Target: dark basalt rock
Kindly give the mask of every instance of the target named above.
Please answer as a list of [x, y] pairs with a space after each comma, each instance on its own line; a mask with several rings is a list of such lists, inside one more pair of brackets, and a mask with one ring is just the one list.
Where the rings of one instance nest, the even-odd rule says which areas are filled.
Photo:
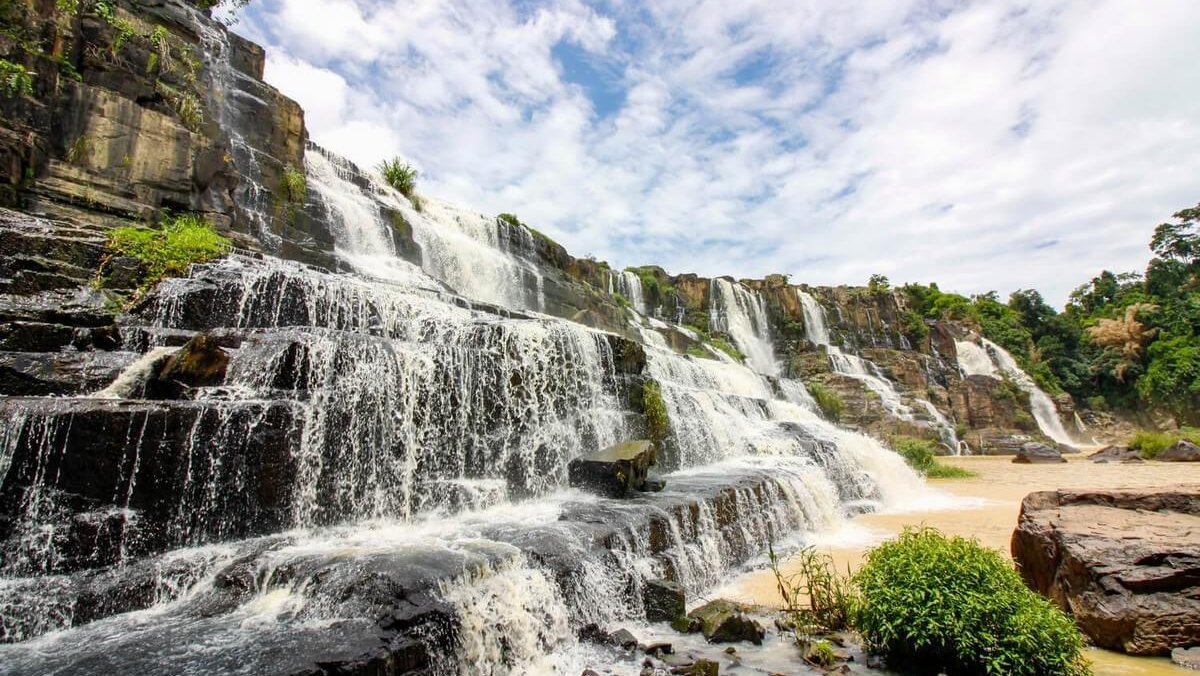
[[568, 467], [569, 484], [604, 496], [619, 498], [644, 489], [649, 468], [656, 463], [656, 448], [650, 440], [637, 440], [610, 447], [585, 458], [577, 458], [571, 461]]
[[138, 355], [126, 352], [0, 352], [0, 393], [13, 396], [32, 396], [79, 395], [95, 392], [102, 389], [114, 380]]
[[1012, 553], [1025, 583], [1072, 615], [1080, 628], [1098, 646], [1137, 655], [1168, 655], [1173, 648], [1200, 645], [1200, 545], [1195, 535], [1200, 532], [1200, 486], [1183, 485], [1169, 488], [1095, 491], [1060, 490], [1032, 493], [1024, 499], [1016, 531], [1012, 539]]
[[215, 386], [223, 383], [230, 356], [219, 345], [216, 339], [204, 334], [195, 336], [176, 352], [167, 357], [146, 384], [146, 397], [153, 399], [182, 399], [190, 390], [200, 387]]
[[1035, 442], [1026, 442], [1021, 448], [1012, 461], [1013, 463], [1026, 464], [1043, 464], [1064, 463], [1068, 461], [1063, 458], [1059, 449], [1043, 444]]
[[748, 615], [745, 606], [731, 601], [719, 599], [710, 602], [692, 611], [688, 617], [699, 621], [702, 633], [708, 641], [713, 643], [747, 641], [760, 646], [765, 635], [765, 630], [759, 622]]
[[647, 620], [653, 622], [663, 621], [672, 622], [686, 615], [686, 601], [684, 587], [677, 582], [660, 579], [647, 581], [643, 594], [643, 602]]
[[1160, 452], [1154, 459], [1165, 462], [1200, 462], [1200, 447], [1188, 440], [1182, 439], [1170, 447]]

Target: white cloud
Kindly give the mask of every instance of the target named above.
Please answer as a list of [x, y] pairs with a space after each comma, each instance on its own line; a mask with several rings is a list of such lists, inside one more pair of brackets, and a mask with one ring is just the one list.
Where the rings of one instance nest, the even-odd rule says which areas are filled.
[[[753, 3], [663, 1], [641, 6], [614, 0], [600, 9], [569, 1], [534, 8], [492, 0], [437, 2], [430, 0], [261, 0], [244, 16], [241, 30], [269, 47], [268, 80], [303, 104], [314, 140], [367, 166], [398, 152], [422, 166], [425, 190], [491, 212], [512, 211], [564, 242], [575, 254], [593, 253], [621, 264], [660, 263], [671, 271], [750, 276], [782, 271], [811, 283], [860, 283], [877, 271], [900, 281], [931, 281], [966, 292], [1038, 287], [1055, 301], [1101, 269], [1132, 270], [1144, 264], [1151, 225], [1199, 199], [1195, 178], [1200, 172], [1200, 6], [1190, 0], [1017, 2]], [[618, 111], [599, 116], [589, 93], [601, 83], [573, 83], [552, 50], [562, 41], [582, 49], [620, 92]]]

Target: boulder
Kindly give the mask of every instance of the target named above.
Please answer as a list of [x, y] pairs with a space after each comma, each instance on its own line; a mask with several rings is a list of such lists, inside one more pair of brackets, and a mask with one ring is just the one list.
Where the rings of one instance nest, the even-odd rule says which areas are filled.
[[605, 496], [617, 498], [624, 497], [635, 491], [645, 490], [649, 468], [655, 464], [657, 454], [654, 444], [648, 440], [635, 440], [609, 447], [589, 456], [572, 460], [568, 467], [569, 485]]
[[672, 669], [671, 673], [686, 676], [719, 676], [719, 663], [706, 659], [699, 659], [689, 665], [680, 666]]
[[1074, 617], [1081, 630], [1098, 646], [1137, 655], [1168, 655], [1173, 648], [1200, 645], [1200, 498], [1200, 485], [1183, 485], [1171, 487], [1097, 491], [1063, 490], [1032, 493], [1024, 499], [1017, 527], [1012, 539], [1012, 555], [1025, 582]]
[[1200, 446], [1186, 439], [1182, 439], [1158, 454], [1154, 459], [1165, 462], [1200, 462]]
[[647, 620], [653, 622], [662, 621], [671, 622], [686, 615], [685, 589], [678, 582], [662, 579], [656, 579], [647, 582], [643, 595], [643, 601]]
[[765, 635], [765, 630], [761, 624], [747, 614], [745, 606], [728, 600], [714, 600], [692, 611], [688, 617], [699, 621], [702, 634], [711, 643], [748, 641], [760, 646]]
[[1089, 461], [1096, 463], [1121, 462], [1143, 462], [1138, 452], [1126, 446], [1120, 445], [1110, 445], [1088, 456]]
[[1060, 449], [1036, 442], [1025, 442], [1017, 453], [1012, 462], [1023, 464], [1042, 464], [1063, 463], [1068, 462], [1063, 458]]
[[622, 628], [612, 633], [609, 638], [610, 643], [628, 650], [632, 650], [638, 646], [639, 642], [637, 638], [632, 633], [626, 629]]
[[1176, 648], [1171, 651], [1171, 659], [1173, 663], [1185, 668], [1195, 670], [1200, 670], [1200, 647], [1194, 647], [1192, 648]]
[[200, 387], [219, 385], [223, 383], [229, 360], [228, 352], [222, 349], [214, 338], [205, 334], [198, 334], [166, 359], [146, 384], [146, 397], [152, 399], [181, 399], [189, 390]]

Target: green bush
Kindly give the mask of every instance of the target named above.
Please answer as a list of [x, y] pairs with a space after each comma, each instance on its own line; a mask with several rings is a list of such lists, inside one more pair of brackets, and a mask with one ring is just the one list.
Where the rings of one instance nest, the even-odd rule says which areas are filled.
[[808, 383], [808, 390], [816, 402], [818, 406], [827, 419], [838, 421], [845, 410], [845, 404], [837, 393], [821, 383]]
[[974, 472], [958, 467], [939, 463], [936, 459], [936, 445], [932, 441], [903, 436], [892, 439], [892, 447], [914, 469], [922, 473], [928, 478], [969, 478], [975, 476]]
[[1042, 675], [1080, 676], [1091, 672], [1082, 655], [1083, 639], [1071, 619], [1026, 587], [1005, 557], [980, 545], [977, 541], [945, 536], [933, 529], [906, 529], [898, 539], [882, 544], [868, 553], [864, 567], [853, 577], [861, 596], [855, 618], [857, 628], [869, 649], [886, 657], [890, 667], [922, 673]]
[[411, 201], [416, 209], [420, 211], [420, 201], [416, 194], [416, 181], [419, 175], [417, 169], [410, 164], [397, 157], [390, 160], [384, 160], [378, 165], [378, 169], [387, 183]]
[[142, 287], [147, 288], [166, 277], [185, 274], [190, 265], [207, 261], [226, 253], [230, 247], [230, 241], [216, 232], [214, 228], [198, 214], [180, 214], [164, 217], [160, 229], [155, 230], [138, 227], [119, 227], [110, 231], [106, 248], [113, 254], [133, 257], [141, 262], [145, 271]]
[[0, 89], [6, 96], [11, 98], [21, 95], [33, 95], [33, 78], [35, 73], [27, 70], [21, 65], [5, 59], [0, 59]]
[[669, 435], [670, 427], [669, 414], [662, 396], [661, 388], [658, 382], [652, 379], [647, 379], [643, 384], [642, 391], [643, 411], [646, 417], [649, 435], [651, 439], [656, 445], [660, 445]]
[[769, 566], [776, 580], [777, 588], [784, 603], [783, 609], [798, 641], [803, 644], [805, 636], [819, 633], [847, 629], [852, 623], [857, 602], [857, 596], [851, 577], [837, 573], [831, 556], [809, 548], [802, 549], [793, 558], [798, 570], [792, 575], [784, 575], [779, 566], [779, 561], [773, 546], [768, 545]]
[[1184, 439], [1200, 445], [1200, 429], [1184, 426], [1176, 433], [1160, 432], [1145, 430], [1139, 431], [1132, 436], [1127, 443], [1130, 448], [1139, 452], [1144, 459], [1153, 459], [1164, 450]]

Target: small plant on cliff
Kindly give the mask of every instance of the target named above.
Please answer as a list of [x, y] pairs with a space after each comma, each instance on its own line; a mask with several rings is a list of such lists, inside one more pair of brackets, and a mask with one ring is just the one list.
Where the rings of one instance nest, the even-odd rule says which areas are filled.
[[145, 271], [142, 288], [147, 288], [167, 277], [185, 274], [190, 265], [205, 262], [226, 253], [232, 243], [220, 234], [199, 214], [179, 214], [164, 217], [159, 230], [131, 226], [115, 228], [110, 231], [107, 247], [111, 255], [129, 256], [140, 261]]
[[868, 293], [873, 296], [881, 295], [890, 289], [890, 281], [885, 275], [879, 274], [874, 274], [869, 277], [867, 288]]
[[980, 545], [977, 541], [945, 536], [933, 529], [906, 529], [898, 538], [869, 551], [864, 566], [853, 579], [861, 594], [855, 623], [868, 648], [885, 656], [891, 668], [916, 669], [922, 673], [985, 674], [1010, 674], [1020, 676], [1082, 676], [1091, 672], [1082, 655], [1083, 639], [1072, 620], [1026, 586], [1005, 557]]
[[416, 210], [421, 211], [421, 202], [416, 193], [416, 181], [419, 175], [418, 170], [409, 163], [402, 160], [398, 156], [388, 160], [384, 160], [377, 166], [386, 183], [410, 200]]
[[33, 78], [35, 73], [27, 70], [21, 65], [5, 59], [0, 59], [0, 89], [7, 97], [11, 98], [23, 95], [33, 95]]
[[808, 388], [809, 392], [813, 397], [824, 416], [830, 420], [838, 421], [845, 410], [845, 404], [837, 393], [823, 384], [814, 382], [808, 384]]
[[523, 225], [515, 214], [509, 213], [501, 213], [497, 215], [498, 219], [514, 227], [519, 227]]
[[707, 342], [728, 355], [736, 361], [743, 362], [746, 356], [723, 336], [719, 335], [712, 335], [707, 338]]
[[643, 410], [647, 423], [650, 438], [656, 445], [660, 445], [669, 435], [670, 427], [670, 421], [668, 412], [662, 396], [661, 388], [658, 382], [652, 379], [648, 379], [643, 384], [642, 393]]

